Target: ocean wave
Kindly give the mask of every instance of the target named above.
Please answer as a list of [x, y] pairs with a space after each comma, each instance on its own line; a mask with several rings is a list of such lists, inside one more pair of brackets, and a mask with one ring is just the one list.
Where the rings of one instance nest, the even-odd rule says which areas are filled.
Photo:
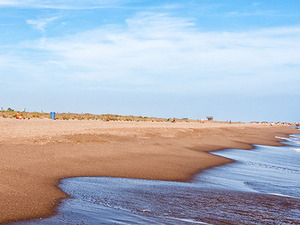
[[287, 141], [291, 142], [297, 145], [300, 145], [300, 135], [290, 135], [290, 137], [288, 138], [282, 138], [285, 139]]
[[298, 184], [294, 185], [284, 185], [276, 183], [270, 182], [262, 182], [252, 181], [251, 181], [244, 182], [245, 185], [258, 192], [267, 194], [279, 196], [292, 198], [297, 199], [299, 199], [300, 188], [299, 188]]

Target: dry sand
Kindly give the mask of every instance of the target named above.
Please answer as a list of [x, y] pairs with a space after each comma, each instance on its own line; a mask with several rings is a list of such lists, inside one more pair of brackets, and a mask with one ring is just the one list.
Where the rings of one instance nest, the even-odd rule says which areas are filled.
[[0, 118], [0, 168], [1, 172], [0, 179], [0, 223], [5, 223], [13, 221], [44, 217], [53, 214], [60, 199], [68, 196], [57, 188], [60, 178], [84, 176], [104, 176], [148, 179], [185, 181], [191, 179], [193, 175], [204, 169], [232, 162], [232, 160], [209, 154], [207, 151], [212, 151], [228, 148], [253, 149], [252, 144], [275, 145], [281, 145], [274, 136], [279, 136], [283, 137], [289, 134], [300, 132], [287, 126], [254, 125], [250, 124], [196, 123], [132, 122], [72, 121], [56, 121], [45, 119], [17, 120]]

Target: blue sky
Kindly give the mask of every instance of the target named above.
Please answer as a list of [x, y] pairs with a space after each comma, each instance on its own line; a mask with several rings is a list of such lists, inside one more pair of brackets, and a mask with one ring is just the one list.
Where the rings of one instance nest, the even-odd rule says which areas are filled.
[[19, 110], [26, 108], [30, 111], [82, 112], [169, 117], [201, 119], [211, 114], [218, 120], [247, 121], [300, 121], [300, 2], [296, 0], [247, 0], [243, 1], [233, 0], [218, 1], [214, 0], [160, 1], [138, 0], [51, 0], [0, 0], [0, 104], [5, 108], [11, 107]]

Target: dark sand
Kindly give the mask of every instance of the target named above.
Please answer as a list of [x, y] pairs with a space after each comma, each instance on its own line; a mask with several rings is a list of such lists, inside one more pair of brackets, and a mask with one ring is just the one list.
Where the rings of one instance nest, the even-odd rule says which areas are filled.
[[210, 124], [188, 123], [169, 124], [165, 123], [127, 123], [123, 122], [105, 123], [96, 121], [92, 122], [72, 121], [52, 121], [48, 120], [28, 121], [1, 120], [0, 165], [1, 172], [0, 181], [0, 222], [5, 223], [13, 221], [44, 217], [53, 214], [60, 199], [69, 197], [57, 188], [60, 179], [70, 177], [91, 177], [95, 176], [135, 178], [174, 181], [185, 181], [191, 179], [193, 175], [204, 169], [232, 162], [232, 160], [207, 153], [207, 151], [213, 151], [226, 148], [251, 149], [253, 144], [281, 146], [276, 136], [286, 136], [291, 133], [297, 133], [297, 130], [286, 126], [273, 126], [238, 124]]

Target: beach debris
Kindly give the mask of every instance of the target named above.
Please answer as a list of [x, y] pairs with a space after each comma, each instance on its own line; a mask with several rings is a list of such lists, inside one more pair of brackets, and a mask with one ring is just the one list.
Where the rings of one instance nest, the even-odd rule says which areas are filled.
[[143, 210], [137, 210], [141, 212], [145, 212], [150, 213], [150, 210], [145, 209]]
[[162, 214], [166, 216], [171, 214], [172, 214], [172, 213], [169, 209], [167, 212], [166, 212]]

